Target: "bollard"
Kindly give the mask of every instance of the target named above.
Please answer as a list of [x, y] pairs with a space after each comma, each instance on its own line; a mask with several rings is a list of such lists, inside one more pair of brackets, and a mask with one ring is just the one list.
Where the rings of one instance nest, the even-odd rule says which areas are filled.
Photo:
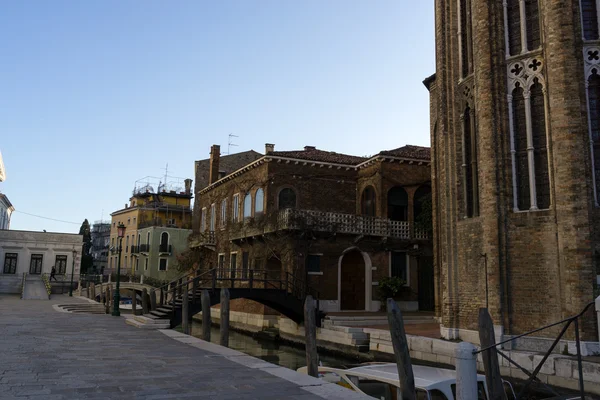
[[315, 302], [312, 296], [308, 295], [305, 300], [304, 309], [305, 340], [306, 353], [307, 371], [308, 375], [315, 377], [318, 377], [318, 358], [316, 338], [316, 317]]
[[189, 325], [189, 319], [188, 312], [189, 308], [188, 299], [188, 292], [185, 288], [183, 291], [182, 298], [182, 329], [184, 334], [188, 335], [190, 334]]
[[211, 336], [211, 311], [210, 296], [208, 290], [204, 289], [206, 290], [202, 290], [202, 318], [203, 340], [210, 342]]
[[456, 366], [457, 400], [465, 400], [476, 399], [478, 398], [477, 375], [477, 357], [474, 352], [478, 349], [474, 345], [468, 342], [462, 342], [458, 344], [455, 352]]
[[222, 288], [220, 295], [220, 342], [221, 346], [228, 347], [229, 343], [229, 330], [230, 304], [229, 306], [230, 294], [228, 288]]
[[152, 311], [156, 310], [157, 306], [156, 292], [154, 289], [150, 291], [150, 307], [151, 311]]
[[143, 315], [148, 314], [148, 295], [147, 290], [145, 287], [142, 291], [142, 313], [145, 314]]

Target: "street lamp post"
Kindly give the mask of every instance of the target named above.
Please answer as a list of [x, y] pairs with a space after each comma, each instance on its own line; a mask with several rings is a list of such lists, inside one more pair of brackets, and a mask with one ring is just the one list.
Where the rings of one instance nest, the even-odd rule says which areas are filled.
[[120, 274], [121, 260], [122, 244], [122, 240], [124, 236], [125, 230], [126, 229], [124, 224], [120, 223], [117, 227], [118, 233], [118, 259], [117, 266], [116, 285], [116, 289], [114, 295], [113, 305], [114, 305], [113, 309], [112, 316], [120, 316], [119, 306], [120, 304], [120, 290], [119, 292], [120, 284]]
[[73, 291], [73, 280], [74, 272], [75, 260], [77, 253], [78, 252], [74, 249], [72, 252], [73, 257], [72, 260], [72, 267], [71, 276], [70, 287], [69, 296], [72, 297]]

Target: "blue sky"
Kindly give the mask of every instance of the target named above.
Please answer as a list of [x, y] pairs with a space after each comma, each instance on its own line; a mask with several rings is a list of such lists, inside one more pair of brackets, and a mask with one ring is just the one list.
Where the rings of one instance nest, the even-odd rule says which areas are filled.
[[[208, 158], [211, 144], [220, 144], [227, 153], [228, 134], [237, 134], [231, 152], [253, 149], [263, 153], [265, 142], [276, 143], [276, 150], [293, 150], [307, 145], [348, 154], [369, 155], [406, 144], [429, 145], [429, 117], [428, 94], [421, 81], [435, 71], [433, 1], [377, 0], [303, 0], [135, 1], [131, 0], [49, 1], [5, 1], [0, 16], [0, 143], [8, 178], [0, 187], [16, 208], [11, 224], [12, 229], [76, 232], [84, 218], [94, 222], [127, 203], [136, 180], [148, 176], [162, 176], [168, 162], [170, 175], [193, 178], [193, 160]], [[71, 224], [29, 216], [18, 211], [76, 223]]]

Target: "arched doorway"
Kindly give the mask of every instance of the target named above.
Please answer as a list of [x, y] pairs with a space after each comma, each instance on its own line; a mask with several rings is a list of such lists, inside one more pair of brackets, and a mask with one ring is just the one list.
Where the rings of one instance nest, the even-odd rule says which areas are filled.
[[365, 262], [362, 253], [357, 250], [352, 250], [342, 256], [340, 268], [340, 310], [365, 310]]

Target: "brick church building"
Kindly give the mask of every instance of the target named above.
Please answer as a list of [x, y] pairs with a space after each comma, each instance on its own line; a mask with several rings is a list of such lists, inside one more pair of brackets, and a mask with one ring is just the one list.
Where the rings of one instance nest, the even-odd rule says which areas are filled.
[[[424, 82], [430, 92], [434, 226], [435, 232], [434, 255], [441, 270], [441, 298], [438, 314], [441, 318], [443, 337], [477, 341], [478, 308], [488, 306], [499, 334], [516, 335], [579, 313], [595, 296], [600, 247], [600, 52], [598, 6], [596, 0], [539, 1], [535, 0], [439, 0], [435, 2], [436, 73]], [[591, 312], [581, 327], [583, 340], [598, 341], [595, 317]], [[541, 337], [551, 337], [559, 327], [535, 334]], [[575, 336], [572, 328], [568, 333], [570, 340]]]

